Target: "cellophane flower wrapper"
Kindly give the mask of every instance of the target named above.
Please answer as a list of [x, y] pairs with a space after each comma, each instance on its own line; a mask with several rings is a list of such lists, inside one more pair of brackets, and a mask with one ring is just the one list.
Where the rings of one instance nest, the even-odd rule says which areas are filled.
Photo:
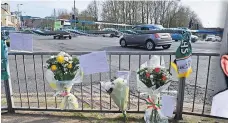
[[101, 85], [107, 92], [111, 87], [112, 89], [111, 93], [109, 93], [111, 97], [115, 103], [119, 108], [121, 111], [125, 111], [127, 110], [127, 106], [129, 99], [128, 100], [129, 94], [129, 74], [127, 78], [125, 77], [127, 76], [121, 76], [116, 79], [112, 82], [108, 81], [110, 82], [101, 82]]
[[62, 92], [62, 90], [63, 92], [65, 88], [69, 88], [73, 86], [73, 85], [77, 83], [81, 83], [83, 79], [83, 73], [80, 69], [80, 67], [77, 71], [77, 72], [73, 80], [61, 81], [56, 80], [54, 77], [54, 75], [52, 71], [48, 69], [46, 72], [46, 78], [48, 82], [52, 89], [53, 89], [57, 92], [55, 93], [58, 94]]
[[[165, 90], [169, 88], [171, 81], [169, 80], [170, 78], [169, 72], [163, 72], [167, 75], [164, 75], [168, 78], [167, 79], [164, 84], [158, 87], [155, 86], [157, 85], [151, 84], [150, 86], [152, 87], [148, 87], [149, 85], [147, 85], [140, 80], [140, 76], [139, 75], [141, 72], [138, 71], [145, 69], [143, 68], [149, 68], [147, 69], [149, 73], [152, 73], [152, 70], [156, 69], [154, 68], [158, 68], [161, 70], [165, 71], [165, 64], [164, 59], [163, 57], [154, 55], [155, 56], [152, 56], [150, 60], [144, 63], [139, 67], [141, 68], [137, 70], [137, 77], [136, 75], [137, 81], [137, 88], [139, 92], [144, 94], [148, 96], [150, 97], [148, 98], [153, 98], [155, 104], [159, 104], [160, 98], [160, 93]], [[148, 108], [145, 112], [144, 119], [146, 123], [168, 123], [168, 117], [164, 116], [161, 111], [160, 109]], [[153, 81], [153, 76], [152, 79], [150, 79], [152, 83], [156, 83], [154, 82]], [[155, 113], [153, 114], [157, 113], [155, 114], [157, 115], [153, 115], [152, 111]], [[153, 118], [152, 120], [150, 119]], [[143, 76], [142, 74], [141, 76]]]
[[[61, 81], [55, 80], [54, 75], [52, 71], [48, 69], [46, 72], [46, 78], [50, 85], [52, 89], [53, 89], [57, 92], [53, 95], [56, 96], [60, 95], [62, 96], [64, 97], [63, 98], [60, 105], [60, 109], [77, 109], [78, 107], [78, 101], [76, 97], [72, 94], [70, 93], [72, 86], [76, 83], [81, 83], [83, 78], [83, 75], [80, 69], [78, 69], [76, 74], [73, 80], [63, 81]], [[63, 96], [63, 95], [60, 94], [64, 93], [65, 92], [69, 93], [68, 94]]]
[[[157, 89], [155, 85], [151, 87], [147, 87], [139, 78], [139, 76], [140, 75], [136, 74], [137, 82], [137, 88], [139, 92], [147, 95], [151, 95], [158, 94], [167, 89], [168, 89], [169, 85], [170, 85], [170, 81], [168, 80], [167, 79], [167, 83], [162, 86], [161, 86], [158, 88]], [[144, 63], [139, 67], [141, 68], [136, 71], [140, 71], [138, 70], [145, 68], [153, 69], [154, 68], [158, 68], [165, 69], [165, 65], [164, 58], [160, 56], [155, 55], [153, 56], [152, 56], [150, 60]]]
[[[74, 66], [79, 68], [75, 69], [70, 69], [72, 68], [72, 63], [74, 64], [72, 60], [73, 58], [68, 54], [64, 52], [60, 52], [57, 56], [57, 57], [53, 56], [47, 61], [48, 64], [52, 66], [54, 65], [54, 67], [48, 67], [47, 71], [46, 72], [46, 79], [52, 89], [56, 91], [57, 92], [53, 95], [56, 96], [61, 96], [63, 97], [62, 101], [60, 105], [60, 109], [74, 109], [78, 108], [78, 103], [77, 99], [74, 95], [70, 93], [71, 90], [73, 85], [76, 83], [81, 83], [83, 79], [83, 73], [78, 65], [77, 64]], [[63, 73], [63, 77], [62, 75], [61, 78], [63, 80], [59, 80], [55, 79], [60, 77], [59, 76], [55, 76], [56, 71], [57, 72], [59, 72]], [[57, 66], [56, 68], [57, 61], [61, 61], [63, 63], [58, 63], [59, 66], [60, 64], [62, 69], [59, 69]], [[67, 69], [73, 70], [73, 74], [68, 72]], [[62, 59], [60, 59], [56, 58], [61, 55]], [[68, 74], [71, 74], [70, 78], [69, 78]], [[71, 66], [66, 66], [70, 64], [71, 64]], [[60, 70], [58, 71], [55, 70]]]
[[158, 114], [156, 117], [156, 121], [153, 119], [151, 122], [151, 114], [154, 109], [152, 108], [148, 108], [150, 109], [146, 109], [144, 116], [144, 119], [145, 123], [168, 123], [168, 118], [162, 114], [164, 113], [161, 112], [161, 110], [157, 110], [157, 114]]

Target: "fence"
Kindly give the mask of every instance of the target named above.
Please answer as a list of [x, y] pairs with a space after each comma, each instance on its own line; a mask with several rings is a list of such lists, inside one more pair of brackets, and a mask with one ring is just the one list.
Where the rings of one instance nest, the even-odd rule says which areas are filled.
[[[44, 66], [47, 59], [52, 55], [55, 55], [59, 52], [41, 52], [25, 53], [19, 52], [13, 53], [9, 53], [9, 58], [11, 81], [8, 82], [12, 84], [12, 86], [5, 84], [2, 87], [2, 102], [5, 97], [5, 102], [7, 102], [8, 107], [8, 111], [13, 112], [16, 110], [46, 111], [76, 112], [96, 112], [117, 113], [121, 112], [111, 99], [109, 95], [105, 93], [100, 84], [99, 81], [104, 81], [114, 77], [116, 72], [120, 70], [131, 70], [130, 85], [130, 90], [128, 110], [129, 113], [143, 113], [146, 108], [146, 104], [143, 99], [143, 97], [136, 89], [136, 71], [140, 66], [141, 64], [150, 59], [152, 55], [158, 55], [163, 56], [167, 67], [172, 74], [173, 81], [168, 90], [170, 91], [177, 90], [179, 83], [175, 72], [171, 69], [170, 62], [175, 59], [175, 52], [163, 52], [159, 51], [151, 52], [125, 52], [127, 51], [120, 52], [112, 51], [107, 53], [108, 60], [110, 67], [110, 71], [107, 73], [101, 73], [85, 76], [83, 83], [72, 86], [72, 92], [78, 99], [80, 109], [74, 110], [61, 110], [57, 107], [61, 101], [61, 97], [53, 97], [54, 91], [49, 86], [45, 78], [45, 73], [46, 69]], [[183, 114], [199, 115], [213, 117], [209, 115], [210, 111], [211, 100], [214, 92], [212, 88], [215, 83], [215, 71], [216, 65], [212, 65], [219, 61], [219, 53], [192, 53], [192, 62], [193, 74], [185, 81], [185, 90], [179, 92], [179, 94], [184, 94], [185, 98], [180, 101], [184, 102], [183, 109]], [[69, 52], [69, 55], [76, 56], [91, 52]], [[171, 95], [176, 96], [176, 94], [168, 93]], [[9, 100], [10, 97], [13, 100]], [[9, 90], [11, 87], [12, 91]], [[4, 95], [5, 92], [6, 98]]]

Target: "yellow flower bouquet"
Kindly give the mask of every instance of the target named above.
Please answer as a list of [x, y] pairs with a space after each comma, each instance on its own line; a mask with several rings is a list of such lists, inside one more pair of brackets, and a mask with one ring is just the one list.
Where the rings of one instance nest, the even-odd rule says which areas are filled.
[[70, 93], [71, 87], [72, 89], [73, 84], [82, 82], [82, 78], [83, 76], [81, 71], [79, 67], [79, 60], [76, 58], [72, 58], [69, 54], [64, 52], [60, 52], [57, 56], [52, 56], [46, 61], [47, 65], [47, 67], [46, 78], [50, 85], [52, 89], [56, 90], [57, 91], [55, 95], [55, 96], [59, 95], [63, 96], [63, 100], [60, 106], [61, 109], [72, 108], [74, 109], [78, 107], [78, 103], [76, 97], [72, 94]]

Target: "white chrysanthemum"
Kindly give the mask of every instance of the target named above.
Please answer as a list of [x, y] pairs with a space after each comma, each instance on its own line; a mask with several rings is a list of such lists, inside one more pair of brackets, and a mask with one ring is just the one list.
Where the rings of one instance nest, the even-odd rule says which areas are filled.
[[151, 80], [153, 77], [153, 75], [150, 75]]
[[65, 62], [66, 61], [69, 61], [69, 58], [68, 57], [64, 57]]
[[63, 56], [70, 57], [72, 57], [67, 53]]
[[70, 60], [74, 59], [70, 56], [69, 59]]
[[68, 62], [72, 64], [73, 62], [74, 61], [70, 61]]
[[51, 56], [51, 58], [55, 58], [55, 56]]
[[152, 81], [152, 85], [156, 84], [154, 83], [156, 82]]
[[60, 56], [58, 55], [63, 56], [66, 54], [66, 53], [62, 51], [57, 55]]
[[101, 82], [101, 86], [107, 91], [114, 87], [115, 86], [111, 83], [113, 82]]

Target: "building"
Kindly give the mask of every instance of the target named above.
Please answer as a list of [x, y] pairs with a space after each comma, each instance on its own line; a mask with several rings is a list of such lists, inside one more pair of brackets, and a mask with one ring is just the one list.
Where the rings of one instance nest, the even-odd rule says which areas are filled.
[[20, 25], [18, 18], [16, 14], [12, 12], [10, 12], [10, 5], [6, 3], [2, 4], [1, 5], [1, 26], [10, 26], [17, 27], [17, 29]]

